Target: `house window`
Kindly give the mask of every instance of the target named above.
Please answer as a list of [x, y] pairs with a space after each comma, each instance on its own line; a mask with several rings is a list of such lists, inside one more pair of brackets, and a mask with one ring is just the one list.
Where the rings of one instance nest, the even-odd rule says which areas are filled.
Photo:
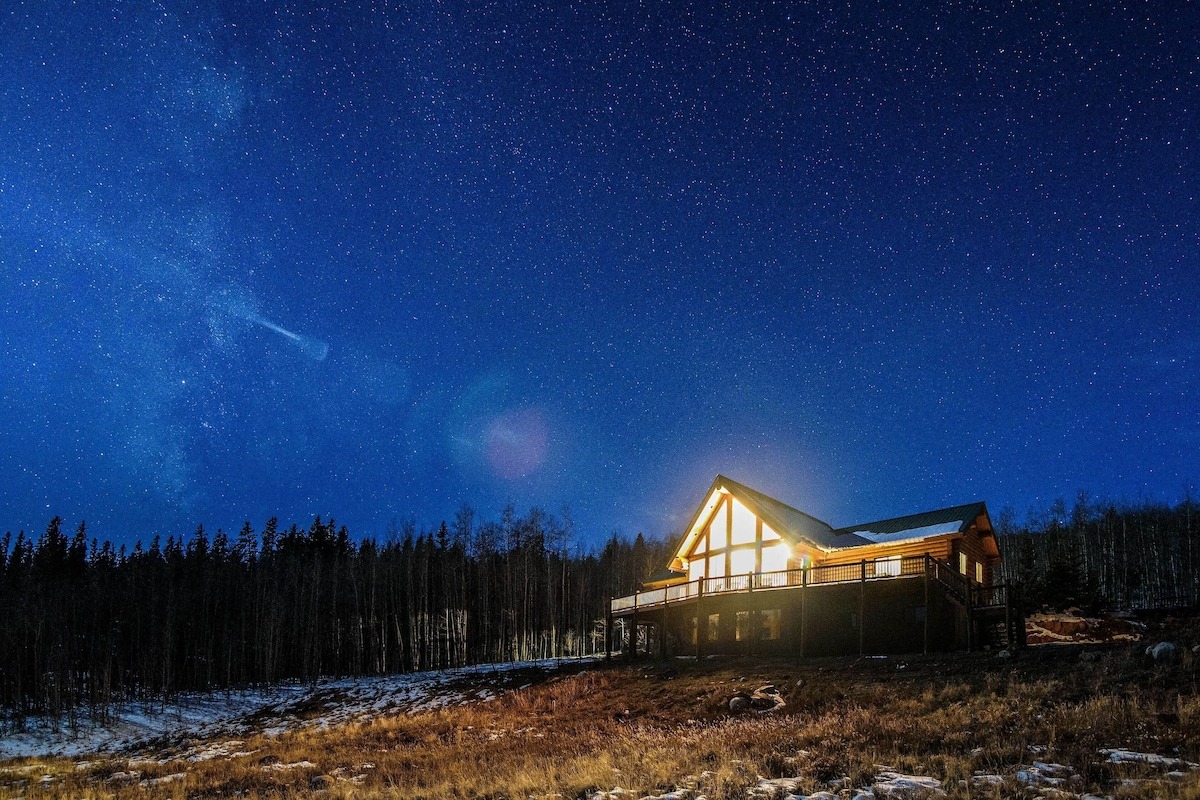
[[779, 640], [781, 636], [781, 609], [769, 609], [760, 613], [759, 639], [763, 640]]
[[751, 637], [751, 628], [750, 630], [752, 614], [748, 611], [739, 611], [736, 615], [736, 624], [735, 637], [736, 641], [748, 641]]
[[744, 575], [755, 571], [756, 554], [754, 548], [731, 550], [731, 569], [730, 571], [732, 575]]
[[725, 554], [721, 554], [709, 557], [708, 562], [708, 578], [719, 578], [725, 576]]
[[688, 578], [690, 582], [704, 577], [704, 558], [700, 557], [693, 557], [688, 564]]
[[982, 562], [975, 562], [975, 578], [978, 583], [982, 584], [984, 581], [984, 570]]
[[969, 560], [966, 553], [960, 552], [959, 555], [959, 570], [962, 575], [969, 575]]
[[710, 550], [718, 550], [726, 547], [728, 543], [728, 524], [726, 507], [723, 502], [717, 508], [710, 525], [709, 546]]
[[877, 558], [874, 562], [875, 576], [899, 576], [901, 573], [901, 556], [890, 556], [892, 557]]
[[709, 614], [707, 624], [707, 641], [712, 642], [718, 641], [719, 637], [719, 614]]
[[787, 569], [788, 561], [790, 554], [790, 549], [787, 544], [781, 543], [764, 545], [762, 549], [762, 564], [761, 571], [765, 573], [767, 572], [782, 571]]
[[741, 503], [734, 499], [732, 501], [732, 527], [730, 539], [732, 545], [747, 544], [753, 544], [757, 537], [757, 520], [754, 514]]

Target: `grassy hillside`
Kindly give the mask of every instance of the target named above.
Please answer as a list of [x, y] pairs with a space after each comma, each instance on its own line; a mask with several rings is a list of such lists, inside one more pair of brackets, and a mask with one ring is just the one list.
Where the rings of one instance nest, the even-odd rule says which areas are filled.
[[[1200, 771], [1186, 762], [1200, 762], [1200, 659], [1189, 651], [1200, 639], [1193, 621], [1150, 627], [1146, 641], [1102, 645], [1050, 645], [1033, 648], [1011, 659], [986, 654], [829, 660], [804, 662], [719, 659], [662, 663], [596, 664], [512, 673], [495, 699], [409, 713], [367, 714], [350, 723], [303, 726], [274, 735], [162, 741], [133, 753], [96, 754], [82, 759], [18, 759], [0, 764], [0, 796], [34, 798], [219, 797], [277, 798], [322, 792], [331, 797], [584, 797], [621, 788], [635, 798], [677, 791], [676, 797], [741, 798], [831, 791], [850, 798], [862, 786], [883, 797], [900, 785], [887, 772], [932, 778], [949, 797], [1077, 796], [1200, 797]], [[729, 697], [768, 684], [776, 686], [787, 705], [768, 713], [728, 711]], [[1171, 665], [1152, 665], [1143, 654], [1146, 642], [1167, 638], [1179, 643], [1180, 659]], [[326, 706], [311, 709], [317, 723]]]

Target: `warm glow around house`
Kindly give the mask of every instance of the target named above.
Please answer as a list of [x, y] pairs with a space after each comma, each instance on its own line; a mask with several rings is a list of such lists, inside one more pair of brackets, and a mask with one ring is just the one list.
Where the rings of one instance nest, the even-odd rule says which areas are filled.
[[792, 551], [790, 545], [751, 509], [737, 498], [725, 493], [714, 492], [715, 502], [705, 520], [702, 516], [694, 531], [690, 552], [684, 558], [688, 581], [694, 581], [703, 578], [716, 578], [754, 573], [785, 571], [791, 566]]

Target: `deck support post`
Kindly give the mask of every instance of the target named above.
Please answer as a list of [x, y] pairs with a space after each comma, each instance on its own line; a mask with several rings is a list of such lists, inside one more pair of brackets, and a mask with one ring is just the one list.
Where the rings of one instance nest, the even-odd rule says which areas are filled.
[[972, 605], [972, 588], [967, 581], [965, 592], [965, 608], [967, 627], [967, 651], [970, 652], [974, 650], [975, 641], [974, 630], [974, 615]]
[[668, 603], [666, 595], [666, 589], [664, 589], [664, 595], [659, 634], [659, 642], [660, 660], [667, 661], [667, 647], [666, 643], [668, 616]]
[[930, 617], [931, 613], [930, 604], [930, 573], [931, 569], [930, 558], [926, 553], [925, 558], [923, 584], [924, 582], [924, 607], [923, 654], [928, 655], [930, 648]]
[[698, 662], [703, 655], [703, 643], [707, 635], [707, 620], [703, 613], [704, 587], [704, 578], [698, 578], [697, 583], [696, 616], [695, 633], [695, 654]]
[[1011, 586], [1005, 587], [1005, 631], [1006, 645], [1012, 653], [1016, 648], [1014, 641], [1014, 631], [1012, 613], [1012, 593]]
[[808, 571], [802, 568], [801, 575], [800, 602], [800, 658], [803, 659], [806, 654], [807, 618], [808, 592]]
[[858, 620], [859, 656], [864, 655], [865, 633], [865, 600], [866, 570], [867, 562], [863, 559], [861, 566], [860, 591]]
[[638, 612], [638, 602], [637, 595], [635, 592], [634, 599], [633, 612], [628, 626], [629, 636], [629, 643], [628, 656], [630, 661], [636, 661], [637, 655]]
[[611, 661], [612, 649], [612, 631], [613, 625], [612, 600], [610, 597], [606, 602], [606, 610], [604, 632], [605, 656], [604, 658], [606, 662]]

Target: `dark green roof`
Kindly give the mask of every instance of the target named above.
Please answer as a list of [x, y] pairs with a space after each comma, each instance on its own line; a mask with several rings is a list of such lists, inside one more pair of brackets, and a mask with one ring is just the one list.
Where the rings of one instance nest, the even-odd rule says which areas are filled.
[[662, 568], [648, 576], [643, 582], [643, 584], [654, 583], [679, 579], [687, 577], [687, 573], [666, 568]]
[[[968, 504], [915, 514], [843, 527], [835, 530], [836, 536], [860, 539], [865, 538], [854, 534], [865, 533], [881, 535], [897, 534], [942, 525], [951, 526], [957, 523], [955, 532], [964, 532], [985, 510], [985, 505], [982, 501]], [[847, 542], [844, 546], [853, 546], [861, 542]]]

